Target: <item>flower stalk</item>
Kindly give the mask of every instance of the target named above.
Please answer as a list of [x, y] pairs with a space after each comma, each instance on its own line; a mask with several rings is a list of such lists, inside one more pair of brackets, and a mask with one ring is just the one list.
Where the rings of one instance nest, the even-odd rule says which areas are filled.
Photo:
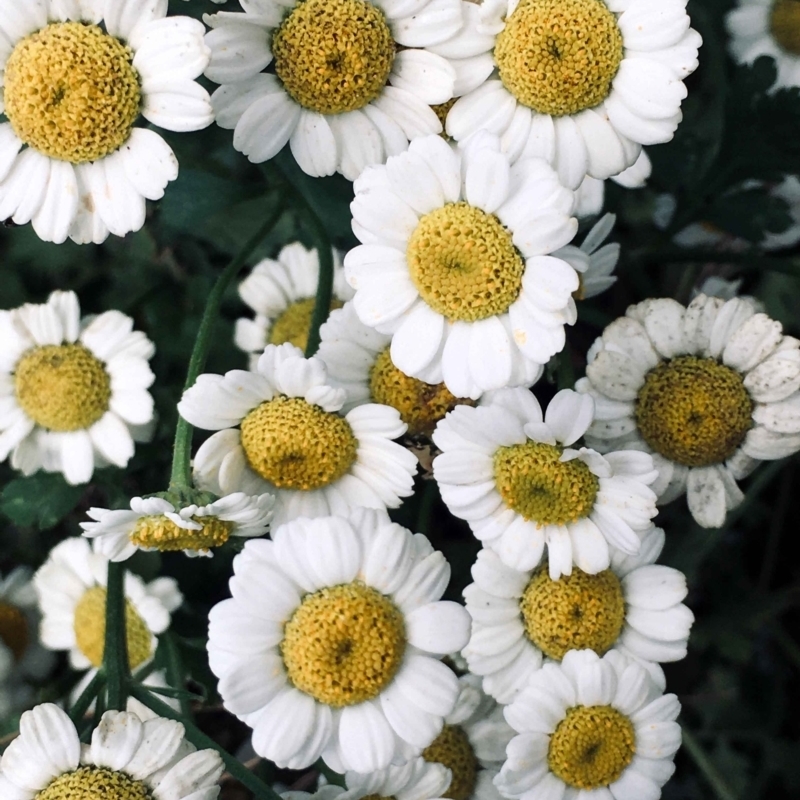
[[112, 562], [108, 566], [105, 630], [105, 638], [102, 669], [107, 681], [108, 709], [120, 711], [125, 709], [130, 679], [130, 673], [127, 646], [125, 603], [124, 583], [125, 579], [125, 562]]

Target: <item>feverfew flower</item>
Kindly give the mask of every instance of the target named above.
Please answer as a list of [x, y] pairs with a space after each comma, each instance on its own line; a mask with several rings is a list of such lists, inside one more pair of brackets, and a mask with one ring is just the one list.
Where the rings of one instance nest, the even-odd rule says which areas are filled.
[[541, 375], [542, 365], [565, 346], [565, 324], [574, 324], [577, 313], [572, 295], [579, 287], [578, 272], [553, 252], [572, 241], [578, 222], [572, 215], [575, 195], [560, 184], [554, 171], [542, 159], [530, 159], [511, 166], [496, 137], [487, 134], [475, 137], [462, 149], [453, 148], [437, 135], [414, 141], [407, 152], [365, 172], [355, 183], [355, 199], [351, 205], [354, 231], [363, 244], [346, 254], [345, 275], [356, 292], [353, 303], [361, 322], [391, 336], [391, 361], [405, 374], [433, 384], [443, 383], [454, 396], [476, 399], [485, 391], [511, 385], [531, 385]]
[[134, 453], [134, 442], [149, 439], [154, 400], [147, 390], [155, 378], [147, 363], [154, 353], [153, 343], [141, 332], [133, 331], [133, 319], [117, 311], [107, 311], [97, 316], [81, 318], [78, 297], [72, 292], [55, 291], [45, 304], [26, 304], [11, 311], [0, 311], [0, 462], [11, 455], [11, 466], [28, 476], [40, 469], [62, 473], [69, 483], [78, 484], [90, 481], [95, 468], [110, 465], [125, 467]]
[[639, 551], [641, 534], [648, 530], [656, 513], [656, 495], [648, 486], [658, 476], [648, 455], [634, 450], [611, 453], [605, 458], [593, 449], [572, 447], [592, 423], [595, 405], [573, 390], [562, 390], [553, 397], [544, 415], [534, 395], [522, 388], [496, 391], [484, 399], [477, 408], [459, 406], [438, 424], [432, 439], [442, 453], [433, 460], [433, 471], [444, 502], [455, 516], [467, 520], [475, 536], [495, 551], [503, 563], [518, 570], [529, 570], [539, 565], [546, 547], [550, 579], [572, 574], [573, 565], [593, 575], [608, 568], [613, 547], [632, 555]]
[[118, 236], [140, 229], [145, 221], [145, 199], [160, 200], [167, 184], [178, 176], [178, 163], [170, 147], [153, 129], [135, 126], [140, 114], [151, 124], [178, 132], [199, 130], [212, 123], [213, 113], [208, 93], [195, 81], [210, 61], [201, 22], [185, 17], [167, 17], [167, 2], [147, 0], [94, 0], [90, 2], [65, 2], [61, 0], [0, 0], [0, 110], [9, 121], [0, 124], [0, 218], [23, 224], [30, 221], [41, 239], [61, 243], [68, 237], [79, 243], [100, 243], [111, 233]]
[[427, 538], [391, 522], [386, 512], [361, 508], [346, 517], [300, 518], [279, 527], [270, 540], [250, 540], [234, 561], [234, 575], [229, 582], [232, 598], [215, 606], [210, 613], [208, 649], [211, 669], [220, 678], [218, 688], [225, 706], [252, 727], [254, 751], [283, 767], [302, 769], [321, 757], [336, 771], [370, 772], [403, 760], [431, 744], [442, 728], [444, 718], [453, 711], [459, 694], [458, 678], [439, 658], [462, 648], [469, 637], [469, 616], [461, 605], [440, 600], [450, 579], [450, 567], [440, 552], [434, 551]]
[[690, 512], [702, 527], [719, 527], [725, 522], [726, 513], [744, 498], [736, 482], [750, 473], [760, 460], [780, 459], [800, 450], [800, 341], [783, 335], [780, 323], [759, 312], [747, 298], [723, 299], [698, 295], [687, 308], [671, 299], [647, 300], [629, 308], [626, 315], [610, 324], [588, 352], [587, 376], [576, 383], [577, 390], [595, 397], [597, 412], [586, 437], [589, 444], [609, 456], [622, 447], [651, 453], [659, 477], [652, 485], [663, 505], [686, 492]]

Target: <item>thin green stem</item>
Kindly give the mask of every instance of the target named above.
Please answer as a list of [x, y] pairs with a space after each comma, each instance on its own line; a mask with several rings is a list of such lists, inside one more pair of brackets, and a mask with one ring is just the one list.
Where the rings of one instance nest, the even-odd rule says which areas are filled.
[[108, 709], [120, 711], [125, 710], [130, 674], [127, 646], [124, 584], [125, 580], [125, 562], [113, 562], [109, 562], [106, 596], [105, 635], [103, 662], [103, 669], [107, 681], [108, 701]]
[[[260, 227], [225, 268], [219, 276], [208, 297], [189, 363], [184, 391], [192, 386], [205, 366], [215, 325], [225, 291], [232, 280], [239, 272], [249, 257], [276, 224], [283, 212], [282, 205], [278, 203]], [[178, 491], [183, 487], [191, 486], [191, 476], [190, 467], [193, 426], [179, 416], [174, 441], [170, 488]]]
[[[177, 644], [173, 636], [168, 631], [162, 638], [166, 655], [168, 684], [173, 688], [178, 689], [185, 686], [185, 671], [182, 658]], [[191, 710], [189, 702], [185, 692], [178, 695], [181, 712], [187, 718], [191, 718]]]
[[728, 786], [721, 774], [705, 752], [693, 733], [684, 727], [682, 731], [682, 737], [683, 745], [689, 755], [705, 778], [719, 800], [738, 800], [737, 796]]
[[155, 697], [142, 687], [132, 686], [132, 692], [133, 696], [161, 717], [176, 720], [183, 724], [187, 740], [200, 749], [212, 749], [219, 753], [228, 772], [254, 794], [255, 800], [280, 800], [280, 796], [270, 787], [261, 781], [238, 760], [168, 705]]
[[102, 671], [98, 671], [69, 710], [69, 715], [71, 719], [76, 726], [82, 721], [93, 701], [97, 698], [105, 683], [105, 676]]

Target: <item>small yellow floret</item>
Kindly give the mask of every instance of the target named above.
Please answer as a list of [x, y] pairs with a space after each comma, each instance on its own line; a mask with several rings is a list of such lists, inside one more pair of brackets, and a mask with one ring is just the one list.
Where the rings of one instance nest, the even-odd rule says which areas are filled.
[[411, 278], [423, 300], [436, 311], [451, 320], [475, 321], [504, 313], [518, 297], [521, 289], [525, 263], [513, 243], [511, 234], [496, 217], [464, 202], [459, 202], [438, 208], [422, 217], [409, 239], [407, 257]]
[[49, 785], [34, 796], [34, 800], [101, 800], [152, 800], [153, 794], [144, 782], [135, 780], [125, 773], [104, 767], [88, 766], [81, 766], [77, 770], [59, 775]]
[[[289, 343], [305, 351], [307, 344], [309, 331], [316, 302], [315, 298], [308, 298], [291, 303], [274, 321], [269, 332], [268, 343], [278, 345]], [[333, 299], [331, 303], [331, 310], [341, 308], [342, 304], [340, 300]]]
[[294, 686], [322, 703], [335, 707], [354, 705], [377, 697], [394, 677], [402, 661], [406, 646], [405, 624], [402, 612], [390, 599], [371, 587], [359, 582], [324, 588], [306, 596], [285, 627], [281, 650], [289, 679]]
[[0, 601], [0, 640], [12, 653], [16, 661], [20, 660], [25, 652], [29, 643], [30, 633], [28, 624], [25, 614], [16, 606]]
[[50, 157], [76, 163], [95, 161], [117, 150], [127, 139], [140, 110], [141, 96], [139, 77], [132, 64], [133, 53], [129, 47], [97, 26], [74, 22], [53, 23], [18, 42], [8, 59], [5, 70], [4, 85], [5, 112], [15, 132], [23, 142]]
[[53, 431], [66, 432], [89, 428], [108, 411], [111, 395], [111, 381], [103, 363], [81, 344], [39, 346], [25, 353], [16, 366], [14, 376], [15, 394], [20, 407], [38, 425]]
[[272, 46], [276, 73], [293, 99], [304, 108], [328, 115], [338, 114], [362, 108], [378, 97], [386, 84], [393, 65], [396, 47], [390, 29], [380, 8], [367, 0], [300, 0], [273, 35]]
[[540, 113], [555, 116], [571, 115], [598, 105], [609, 95], [612, 83], [623, 57], [623, 39], [614, 15], [601, 0], [521, 0], [497, 37], [494, 55], [502, 83], [520, 103]]
[[479, 765], [470, 741], [463, 729], [453, 725], [445, 725], [442, 731], [431, 744], [421, 753], [424, 761], [439, 763], [450, 769], [453, 774], [449, 788], [442, 796], [451, 800], [468, 800], [473, 794], [476, 785]]
[[134, 545], [145, 548], [153, 548], [163, 551], [195, 550], [204, 553], [210, 549], [223, 545], [229, 538], [234, 526], [234, 522], [224, 521], [214, 516], [204, 517], [195, 517], [191, 519], [203, 526], [201, 530], [194, 530], [182, 528], [166, 517], [161, 515], [141, 517], [129, 537]]
[[636, 751], [634, 727], [628, 718], [610, 706], [579, 706], [568, 709], [566, 716], [558, 725], [550, 740], [548, 754], [548, 763], [552, 772], [569, 786], [589, 790], [607, 786], [616, 781], [630, 764]]
[[795, 0], [776, 0], [772, 7], [769, 25], [771, 33], [779, 46], [789, 53], [795, 56], [800, 55], [800, 3]]

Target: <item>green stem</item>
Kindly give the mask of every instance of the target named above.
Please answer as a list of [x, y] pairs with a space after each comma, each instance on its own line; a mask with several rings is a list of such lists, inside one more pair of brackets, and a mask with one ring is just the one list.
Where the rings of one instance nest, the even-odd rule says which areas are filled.
[[[162, 638], [164, 643], [167, 665], [167, 672], [168, 682], [171, 687], [178, 689], [185, 686], [185, 671], [182, 658], [177, 644], [173, 636], [168, 631]], [[178, 696], [181, 712], [186, 718], [191, 718], [191, 711], [189, 702], [185, 692]]]
[[[208, 297], [189, 363], [184, 391], [192, 386], [203, 369], [209, 352], [213, 332], [225, 291], [232, 280], [239, 272], [249, 257], [276, 224], [283, 212], [279, 202], [260, 227], [225, 268], [219, 276]], [[170, 488], [178, 491], [183, 487], [191, 486], [191, 474], [190, 467], [193, 426], [179, 416], [174, 441]]]
[[737, 796], [728, 786], [722, 776], [703, 749], [693, 733], [684, 727], [682, 731], [682, 741], [687, 752], [705, 778], [719, 800], [738, 800]]
[[256, 800], [280, 800], [280, 796], [255, 776], [240, 762], [209, 737], [165, 703], [154, 697], [142, 687], [132, 686], [133, 696], [161, 717], [179, 721], [184, 726], [186, 738], [199, 749], [212, 749], [219, 753], [230, 775], [241, 783], [252, 792]]
[[93, 701], [95, 700], [105, 684], [105, 676], [102, 671], [98, 671], [69, 710], [69, 715], [71, 719], [76, 726], [82, 721]]
[[125, 601], [124, 585], [125, 579], [125, 562], [112, 562], [108, 566], [106, 601], [105, 638], [103, 660], [103, 669], [107, 681], [108, 701], [108, 709], [120, 711], [125, 710], [130, 674], [127, 647]]

